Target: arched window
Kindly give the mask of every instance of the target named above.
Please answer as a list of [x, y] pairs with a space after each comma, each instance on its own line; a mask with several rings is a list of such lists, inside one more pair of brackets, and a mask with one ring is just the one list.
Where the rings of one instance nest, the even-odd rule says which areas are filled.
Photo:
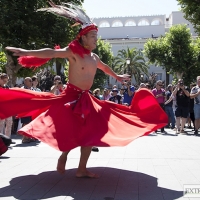
[[105, 22], [101, 22], [99, 26], [100, 27], [110, 27], [110, 24], [108, 22], [104, 21]]
[[138, 26], [148, 26], [149, 24], [149, 22], [145, 19], [143, 19], [139, 21]]
[[161, 25], [162, 24], [161, 20], [157, 19], [156, 19], [152, 21], [151, 24], [152, 25]]
[[126, 22], [125, 25], [126, 26], [136, 26], [136, 23], [134, 21], [130, 20]]
[[112, 27], [122, 27], [123, 25], [121, 21], [115, 21], [112, 25]]

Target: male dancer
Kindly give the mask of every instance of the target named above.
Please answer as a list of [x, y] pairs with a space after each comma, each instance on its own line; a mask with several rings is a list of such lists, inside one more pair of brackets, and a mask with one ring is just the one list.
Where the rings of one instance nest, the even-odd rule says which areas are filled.
[[[102, 62], [96, 54], [91, 51], [96, 48], [97, 40], [97, 27], [90, 22], [84, 22], [76, 40], [72, 41], [68, 46], [62, 49], [50, 49], [28, 50], [12, 47], [6, 47], [7, 50], [14, 52], [13, 56], [34, 56], [38, 58], [67, 58], [69, 62], [69, 82], [64, 93], [56, 97], [45, 94], [31, 94], [34, 98], [26, 97], [33, 102], [40, 98], [49, 96], [50, 100], [46, 100], [44, 105], [42, 100], [38, 105], [41, 108], [47, 106], [48, 110], [40, 115], [28, 125], [22, 128], [20, 132], [26, 135], [31, 135], [47, 143], [63, 152], [58, 160], [57, 169], [59, 173], [64, 173], [67, 156], [70, 150], [81, 145], [81, 155], [78, 169], [76, 173], [76, 177], [83, 177], [98, 178], [99, 176], [87, 170], [86, 165], [91, 152], [91, 146], [107, 146], [126, 145], [134, 139], [142, 135], [150, 133], [153, 128], [161, 126], [167, 123], [167, 118], [158, 105], [150, 93], [146, 91], [144, 95], [150, 97], [155, 108], [158, 109], [159, 117], [154, 121], [147, 122], [145, 114], [144, 124], [140, 124], [135, 130], [136, 133], [131, 133], [131, 128], [138, 123], [133, 120], [135, 119], [134, 108], [130, 108], [123, 106], [119, 107], [115, 104], [101, 101], [90, 96], [88, 92], [92, 85], [97, 68], [114, 77], [116, 80], [121, 81], [129, 79], [129, 75], [118, 75], [113, 72], [109, 66]], [[56, 10], [62, 8], [61, 11], [64, 12], [63, 6], [57, 6], [50, 2], [51, 6]], [[124, 122], [125, 130], [120, 130], [115, 126], [121, 126]], [[116, 137], [118, 134], [122, 136], [122, 132], [125, 133], [122, 141], [121, 137]], [[63, 128], [67, 124], [69, 131]], [[138, 119], [143, 118], [143, 111]], [[45, 130], [41, 130], [41, 127], [46, 127]], [[141, 131], [142, 126], [146, 129]], [[97, 127], [95, 134], [94, 127]], [[120, 118], [118, 113], [122, 113]], [[146, 106], [140, 109], [146, 109]], [[55, 101], [60, 103], [56, 104]]]

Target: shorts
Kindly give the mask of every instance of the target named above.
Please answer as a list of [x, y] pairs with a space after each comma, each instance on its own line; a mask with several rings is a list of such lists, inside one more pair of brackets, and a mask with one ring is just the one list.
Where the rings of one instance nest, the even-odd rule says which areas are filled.
[[25, 117], [21, 118], [21, 123], [23, 124], [27, 124], [31, 122], [32, 120], [31, 116], [27, 116], [29, 117]]
[[200, 119], [200, 104], [194, 104], [194, 113], [195, 119]]
[[187, 118], [189, 113], [189, 107], [179, 106], [178, 106], [175, 111], [175, 115], [176, 117], [180, 117]]

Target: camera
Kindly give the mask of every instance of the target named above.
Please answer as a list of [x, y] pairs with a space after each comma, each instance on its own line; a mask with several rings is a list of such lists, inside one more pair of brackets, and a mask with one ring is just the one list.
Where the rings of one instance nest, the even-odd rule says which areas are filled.
[[178, 83], [181, 85], [179, 86], [183, 86], [183, 82]]
[[59, 80], [58, 84], [62, 84], [61, 80], [60, 82]]

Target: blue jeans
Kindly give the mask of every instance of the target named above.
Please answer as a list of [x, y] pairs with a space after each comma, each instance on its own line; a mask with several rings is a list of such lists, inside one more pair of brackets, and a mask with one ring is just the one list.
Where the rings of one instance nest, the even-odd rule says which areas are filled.
[[173, 110], [173, 108], [169, 106], [165, 106], [165, 111], [168, 116], [168, 117], [171, 121], [172, 124], [172, 128], [175, 128], [175, 118]]
[[194, 104], [194, 111], [195, 119], [200, 119], [200, 104]]

